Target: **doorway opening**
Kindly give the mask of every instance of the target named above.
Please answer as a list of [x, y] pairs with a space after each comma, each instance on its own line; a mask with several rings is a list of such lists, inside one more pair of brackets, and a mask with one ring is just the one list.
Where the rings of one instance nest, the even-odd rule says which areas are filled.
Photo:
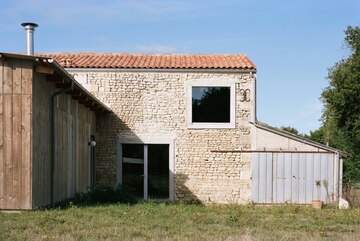
[[134, 189], [136, 194], [139, 198], [148, 199], [165, 200], [169, 199], [169, 193], [170, 189], [169, 180], [170, 175], [169, 164], [169, 144], [122, 144], [122, 184], [126, 185]]

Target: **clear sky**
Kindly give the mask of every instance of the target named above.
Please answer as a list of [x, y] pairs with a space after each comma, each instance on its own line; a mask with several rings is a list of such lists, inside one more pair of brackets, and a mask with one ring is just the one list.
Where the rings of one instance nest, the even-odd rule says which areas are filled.
[[25, 34], [20, 24], [24, 22], [34, 22], [40, 25], [35, 34], [35, 52], [109, 52], [132, 53], [187, 53], [246, 54], [257, 66], [257, 116], [259, 120], [276, 127], [292, 126], [304, 134], [319, 127], [322, 108], [319, 98], [323, 89], [329, 84], [326, 78], [329, 68], [342, 58], [346, 57], [348, 53], [343, 41], [345, 27], [360, 25], [360, 0], [300, 0], [296, 1], [286, 0], [171, 0], [60, 0], [0, 0], [0, 52], [25, 52]]

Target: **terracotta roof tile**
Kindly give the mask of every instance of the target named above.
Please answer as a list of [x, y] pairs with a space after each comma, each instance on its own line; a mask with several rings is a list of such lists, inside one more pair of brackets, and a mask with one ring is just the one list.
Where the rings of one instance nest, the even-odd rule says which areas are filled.
[[228, 54], [224, 55], [218, 54], [165, 54], [161, 55], [149, 54], [122, 54], [100, 53], [61, 53], [57, 54], [39, 54], [37, 56], [53, 58], [62, 66], [66, 68], [114, 68], [149, 69], [256, 69], [255, 64], [245, 55], [232, 55]]

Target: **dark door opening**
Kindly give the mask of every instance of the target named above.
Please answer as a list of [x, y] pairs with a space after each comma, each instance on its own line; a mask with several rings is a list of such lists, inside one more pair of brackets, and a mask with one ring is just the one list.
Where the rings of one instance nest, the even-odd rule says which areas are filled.
[[139, 198], [150, 199], [169, 199], [169, 144], [122, 144], [122, 183], [135, 189], [135, 193]]

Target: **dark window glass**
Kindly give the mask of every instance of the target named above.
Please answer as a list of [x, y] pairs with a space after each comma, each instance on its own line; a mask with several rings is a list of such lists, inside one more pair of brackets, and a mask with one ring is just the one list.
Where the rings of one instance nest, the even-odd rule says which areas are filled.
[[156, 199], [169, 199], [169, 145], [165, 144], [153, 144], [147, 145], [147, 156], [145, 156], [144, 149], [144, 145], [140, 144], [123, 144], [122, 147], [123, 158], [122, 169], [123, 172], [122, 177], [123, 178], [122, 183], [134, 189], [136, 195], [140, 198], [144, 198], [144, 169], [145, 165], [144, 159], [147, 159], [147, 179], [148, 187], [147, 185], [148, 197], [145, 198]]
[[230, 87], [192, 87], [192, 123], [230, 123]]
[[148, 145], [148, 192], [149, 198], [154, 199], [169, 199], [169, 145], [163, 144], [155, 144], [153, 145]]
[[123, 174], [122, 179], [123, 177], [122, 183], [134, 189], [136, 196], [143, 198], [144, 192], [143, 185], [144, 187], [144, 149], [143, 145], [135, 144], [122, 144], [123, 158], [123, 164], [122, 168]]

